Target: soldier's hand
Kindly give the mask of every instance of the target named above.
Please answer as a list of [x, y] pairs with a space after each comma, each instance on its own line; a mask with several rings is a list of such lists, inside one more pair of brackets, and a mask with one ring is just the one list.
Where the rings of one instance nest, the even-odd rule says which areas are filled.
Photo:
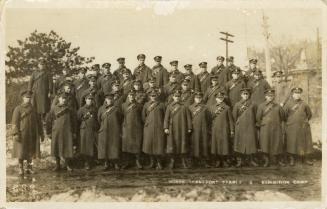
[[192, 131], [192, 129], [190, 129], [189, 128], [188, 133], [191, 133]]
[[231, 136], [234, 137], [234, 131], [231, 131]]
[[280, 103], [280, 106], [283, 107], [284, 105], [284, 103]]
[[164, 132], [167, 134], [169, 134], [169, 129], [165, 129]]

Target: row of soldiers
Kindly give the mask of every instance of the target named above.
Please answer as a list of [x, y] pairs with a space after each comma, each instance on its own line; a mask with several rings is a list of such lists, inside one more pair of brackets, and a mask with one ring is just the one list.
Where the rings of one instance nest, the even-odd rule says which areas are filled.
[[198, 159], [190, 162], [203, 162], [206, 167], [214, 160], [214, 167], [229, 166], [235, 161], [235, 166], [239, 167], [247, 163], [253, 166], [258, 166], [257, 152], [262, 153], [263, 166], [269, 166], [273, 155], [279, 165], [285, 165], [282, 157], [285, 151], [289, 154], [290, 165], [294, 165], [296, 156], [305, 157], [306, 164], [313, 164], [307, 157], [312, 151], [312, 141], [309, 121], [312, 115], [309, 107], [301, 98], [302, 88], [293, 88], [287, 96], [276, 102], [276, 92], [263, 77], [262, 72], [256, 68], [257, 60], [252, 58], [249, 62], [249, 70], [243, 73], [240, 68], [232, 64], [233, 57], [228, 58], [228, 68], [223, 65], [224, 60], [222, 56], [217, 57], [218, 64], [208, 73], [206, 61], [199, 64], [201, 72], [195, 75], [190, 64], [184, 66], [187, 73], [180, 73], [177, 60], [170, 62], [172, 69], [169, 73], [161, 64], [162, 56], [153, 57], [157, 64], [151, 69], [145, 65], [145, 54], [137, 55], [140, 64], [132, 73], [125, 65], [125, 58], [116, 59], [121, 66], [114, 73], [110, 72], [111, 63], [104, 63], [101, 76], [96, 70], [90, 73], [83, 68], [78, 73], [78, 79], [72, 79], [67, 70], [54, 83], [50, 74], [46, 71], [42, 61], [39, 61], [39, 69], [32, 74], [28, 89], [22, 92], [23, 103], [16, 108], [13, 115], [14, 154], [19, 160], [20, 174], [24, 174], [23, 161], [28, 160], [26, 172], [32, 173], [32, 158], [40, 155], [39, 138], [44, 139], [44, 129], [51, 139], [51, 153], [56, 159], [55, 170], [59, 170], [61, 158], [65, 160], [67, 169], [71, 172], [75, 146], [85, 161], [85, 169], [90, 170], [92, 160], [96, 158], [104, 161], [104, 169], [127, 167], [132, 158], [138, 168], [144, 167], [141, 157], [144, 153], [149, 162], [147, 168], [163, 169], [163, 157], [169, 157], [168, 168], [175, 168], [175, 161], [181, 159], [182, 166], [186, 168], [190, 166], [189, 158]]

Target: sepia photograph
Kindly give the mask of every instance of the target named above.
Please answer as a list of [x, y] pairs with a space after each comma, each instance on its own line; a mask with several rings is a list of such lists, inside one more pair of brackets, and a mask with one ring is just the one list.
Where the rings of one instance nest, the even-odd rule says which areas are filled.
[[257, 0], [239, 1], [106, 1], [13, 1], [0, 1], [1, 47], [3, 104], [1, 168], [2, 198], [10, 208], [37, 208], [41, 202], [56, 207], [58, 203], [108, 203], [119, 202], [158, 203], [179, 202], [179, 207], [188, 208], [187, 203], [215, 204], [215, 208], [224, 203], [281, 203], [283, 209], [297, 202], [299, 207], [322, 208], [326, 200], [324, 196], [325, 129], [323, 109], [326, 109], [323, 82], [326, 72], [326, 1], [261, 1]]

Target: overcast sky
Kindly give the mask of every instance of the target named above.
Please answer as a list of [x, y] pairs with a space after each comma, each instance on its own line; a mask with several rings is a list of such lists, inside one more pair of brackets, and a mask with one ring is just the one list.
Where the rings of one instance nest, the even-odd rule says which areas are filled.
[[162, 55], [164, 65], [174, 59], [180, 60], [181, 65], [189, 63], [197, 66], [200, 61], [207, 61], [210, 67], [214, 66], [216, 56], [221, 55], [225, 56], [225, 44], [219, 40], [221, 36], [218, 31], [228, 31], [236, 36], [231, 39], [235, 42], [230, 46], [230, 55], [234, 55], [236, 64], [243, 66], [247, 63], [246, 46], [264, 47], [264, 39], [262, 33], [262, 17], [263, 11], [269, 18], [270, 31], [273, 45], [281, 40], [316, 39], [316, 29], [321, 28], [322, 18], [320, 9], [286, 8], [267, 9], [241, 8], [218, 8], [219, 4], [198, 7], [190, 3], [177, 4], [177, 9], [164, 2], [160, 4], [147, 4], [117, 7], [108, 5], [101, 7], [85, 9], [57, 8], [38, 9], [34, 8], [25, 9], [19, 8], [5, 8], [5, 35], [6, 45], [16, 45], [16, 39], [23, 39], [36, 29], [41, 32], [48, 32], [53, 29], [66, 40], [72, 42], [73, 46], [81, 46], [80, 53], [84, 56], [95, 56], [98, 63], [111, 62], [116, 69], [116, 58], [122, 56], [127, 58], [126, 62], [129, 68], [134, 68], [136, 64], [136, 54], [145, 53], [148, 59], [146, 61], [148, 65], [153, 66], [153, 56]]

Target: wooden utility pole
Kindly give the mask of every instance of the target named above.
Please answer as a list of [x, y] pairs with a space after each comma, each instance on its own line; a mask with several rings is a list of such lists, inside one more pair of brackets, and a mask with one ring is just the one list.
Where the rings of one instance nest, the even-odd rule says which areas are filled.
[[321, 57], [320, 42], [320, 38], [319, 29], [317, 26], [317, 41], [316, 39], [317, 45], [317, 65], [316, 69], [319, 69], [321, 65]]
[[269, 39], [270, 37], [268, 21], [268, 17], [263, 13], [263, 21], [262, 25], [263, 29], [263, 33], [265, 40], [265, 55], [266, 73], [266, 78], [269, 84], [272, 85], [272, 76], [271, 69], [270, 54]]
[[229, 37], [233, 37], [235, 36], [227, 32], [219, 32], [224, 35], [226, 36], [223, 38], [219, 38], [224, 41], [225, 41], [226, 47], [226, 57], [225, 57], [227, 60], [228, 56], [228, 43], [233, 43], [233, 41], [228, 39]]

